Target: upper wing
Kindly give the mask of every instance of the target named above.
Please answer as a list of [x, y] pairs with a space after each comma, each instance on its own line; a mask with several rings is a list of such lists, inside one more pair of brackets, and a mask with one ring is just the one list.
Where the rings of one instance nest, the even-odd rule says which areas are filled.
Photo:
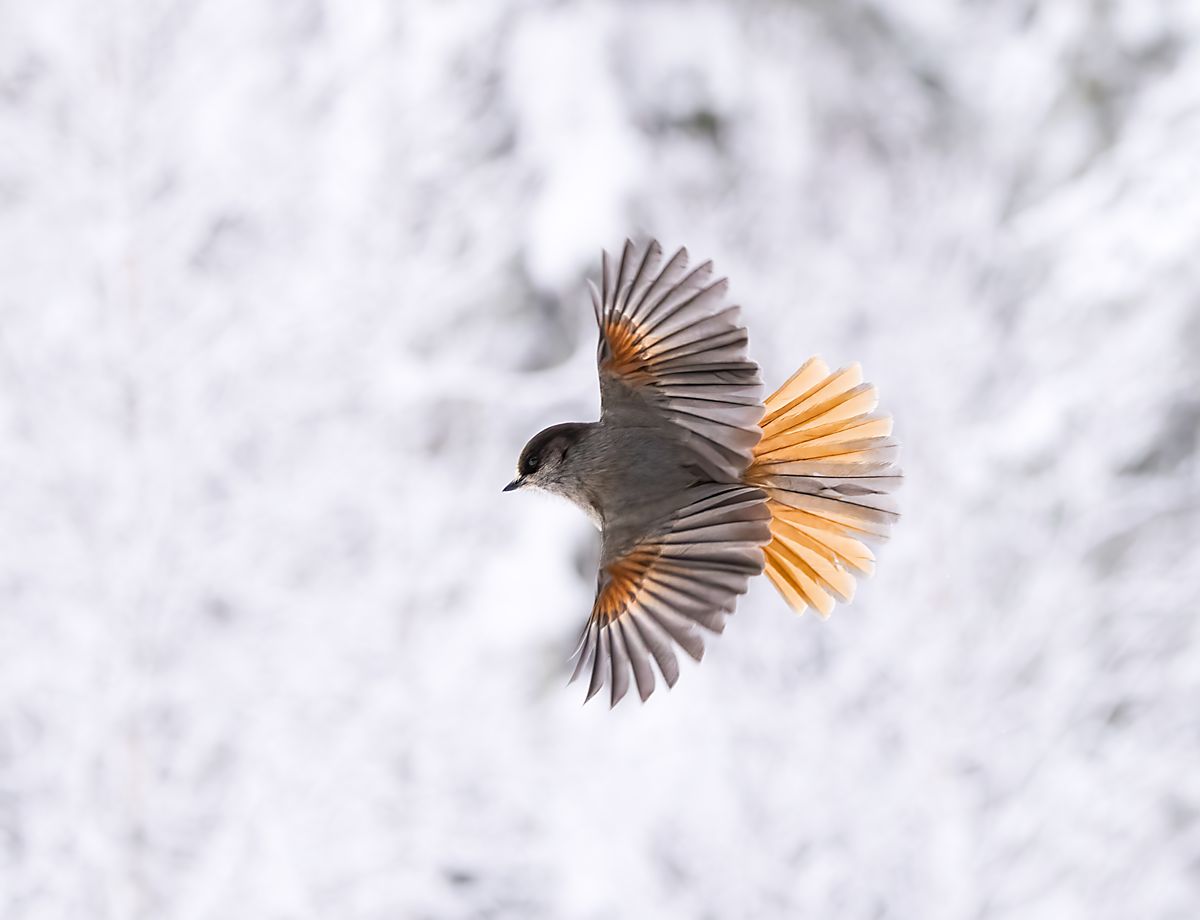
[[594, 606], [581, 640], [573, 681], [592, 663], [588, 699], [609, 679], [612, 706], [628, 691], [630, 668], [643, 701], [654, 691], [655, 679], [649, 662], [652, 656], [668, 685], [673, 686], [679, 674], [672, 640], [698, 661], [704, 648], [696, 623], [718, 633], [750, 578], [761, 573], [765, 561], [761, 547], [771, 539], [766, 495], [755, 487], [711, 483], [694, 486], [684, 493], [681, 510], [645, 536], [624, 547], [610, 548], [606, 537]]
[[662, 248], [655, 240], [639, 248], [627, 240], [615, 269], [603, 253], [601, 290], [590, 284], [600, 334], [598, 358], [603, 414], [643, 425], [667, 420], [681, 427], [684, 440], [714, 479], [736, 483], [749, 465], [760, 434], [758, 423], [763, 413], [762, 386], [758, 366], [747, 358], [747, 333], [739, 323], [739, 307], [725, 305], [727, 279], [712, 280], [711, 261], [688, 271], [686, 250], [681, 249], [661, 266]]

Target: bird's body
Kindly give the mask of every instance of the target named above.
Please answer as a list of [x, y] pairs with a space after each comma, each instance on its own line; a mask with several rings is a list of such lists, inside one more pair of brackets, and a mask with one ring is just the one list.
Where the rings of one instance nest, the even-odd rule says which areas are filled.
[[669, 507], [679, 491], [697, 480], [697, 468], [688, 465], [688, 457], [681, 452], [679, 440], [657, 427], [634, 427], [617, 420], [603, 418], [594, 423], [569, 423], [551, 430], [568, 427], [576, 439], [571, 449], [571, 475], [548, 488], [579, 505], [603, 532], [649, 524], [658, 506]]
[[811, 605], [827, 616], [836, 596], [849, 601], [855, 582], [848, 570], [869, 573], [873, 558], [860, 539], [883, 538], [897, 514], [887, 494], [898, 482], [890, 418], [874, 414], [875, 394], [854, 366], [832, 374], [819, 359], [811, 359], [763, 405], [758, 368], [746, 355], [747, 338], [736, 307], [725, 306], [726, 281], [713, 281], [710, 262], [688, 272], [686, 251], [680, 250], [663, 265], [656, 241], [639, 248], [627, 242], [615, 269], [604, 255], [601, 289], [591, 289], [600, 333], [598, 356], [603, 414], [598, 422], [559, 424], [537, 434], [524, 448], [511, 489], [529, 484], [563, 496], [580, 506], [602, 531], [602, 549], [596, 600], [580, 645], [576, 677], [591, 664], [589, 698], [608, 680], [614, 705], [628, 689], [630, 670], [643, 700], [654, 690], [652, 658], [669, 685], [678, 678], [674, 644], [699, 660], [704, 647], [695, 625], [719, 632], [750, 577], [765, 571], [790, 604], [799, 610]]

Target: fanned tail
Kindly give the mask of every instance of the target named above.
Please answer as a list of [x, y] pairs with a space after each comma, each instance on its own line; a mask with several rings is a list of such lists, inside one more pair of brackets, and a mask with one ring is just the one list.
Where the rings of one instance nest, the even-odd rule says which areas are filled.
[[851, 601], [856, 586], [853, 571], [866, 576], [874, 570], [874, 555], [863, 541], [882, 541], [899, 515], [890, 493], [900, 484], [901, 474], [895, 463], [898, 446], [891, 438], [892, 418], [876, 412], [877, 394], [873, 385], [864, 383], [857, 363], [832, 373], [819, 357], [809, 359], [766, 403], [766, 412], [761, 421], [762, 435], [745, 480], [769, 494], [772, 540], [765, 549], [766, 575], [798, 613], [811, 605], [824, 618], [832, 612], [836, 600]]

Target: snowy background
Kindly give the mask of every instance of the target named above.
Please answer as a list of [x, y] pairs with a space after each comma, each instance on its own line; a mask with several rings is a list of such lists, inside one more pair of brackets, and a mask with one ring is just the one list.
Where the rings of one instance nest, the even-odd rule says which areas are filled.
[[[872, 918], [1194, 919], [1200, 899], [1200, 9], [1195, 0], [751, 0], [747, 2], [76, 2], [0, 0], [0, 916], [7, 920], [288, 920]], [[650, 234], [714, 259], [746, 311], [753, 351], [773, 387], [811, 354], [865, 364], [904, 440], [904, 518], [855, 604], [826, 621], [793, 615], [760, 578], [726, 632], [672, 692], [610, 710], [563, 682], [594, 587], [595, 532], [580, 512], [550, 498], [499, 494], [527, 437], [546, 423], [595, 417], [594, 330], [582, 280], [626, 235]]]

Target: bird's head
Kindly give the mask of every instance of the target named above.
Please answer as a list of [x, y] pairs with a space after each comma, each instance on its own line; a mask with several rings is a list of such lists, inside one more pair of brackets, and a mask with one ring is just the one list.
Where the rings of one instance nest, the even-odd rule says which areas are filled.
[[509, 491], [528, 486], [532, 486], [576, 500], [574, 493], [577, 483], [568, 459], [573, 448], [577, 446], [584, 431], [589, 426], [581, 423], [565, 423], [552, 426], [538, 433], [526, 444], [519, 457], [516, 478], [506, 486], [503, 491]]

